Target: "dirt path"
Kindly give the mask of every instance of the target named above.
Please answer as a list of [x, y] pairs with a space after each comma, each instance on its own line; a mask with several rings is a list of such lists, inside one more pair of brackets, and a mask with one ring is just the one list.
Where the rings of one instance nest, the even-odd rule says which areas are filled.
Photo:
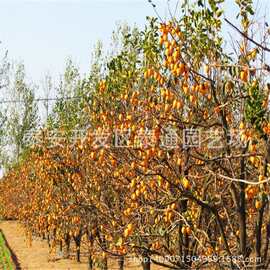
[[86, 263], [79, 264], [71, 260], [59, 260], [55, 262], [48, 262], [48, 247], [46, 243], [40, 240], [33, 239], [33, 242], [31, 247], [28, 246], [24, 238], [24, 231], [22, 227], [18, 223], [11, 221], [3, 221], [5, 222], [0, 222], [0, 226], [10, 247], [15, 254], [17, 258], [22, 270], [51, 270], [55, 269], [60, 270], [87, 270], [87, 266]]
[[[48, 247], [46, 242], [39, 239], [33, 239], [31, 248], [26, 242], [24, 235], [24, 230], [22, 226], [16, 222], [12, 221], [0, 221], [0, 226], [6, 239], [8, 244], [12, 251], [16, 256], [22, 270], [83, 270], [87, 270], [87, 263], [78, 263], [73, 260], [65, 259], [58, 260], [53, 262], [49, 260]], [[125, 261], [125, 270], [140, 270], [142, 269], [139, 262], [131, 262]], [[114, 260], [109, 262], [109, 270], [118, 269], [117, 265], [117, 261]], [[165, 268], [154, 266], [150, 269], [155, 270], [161, 270]]]

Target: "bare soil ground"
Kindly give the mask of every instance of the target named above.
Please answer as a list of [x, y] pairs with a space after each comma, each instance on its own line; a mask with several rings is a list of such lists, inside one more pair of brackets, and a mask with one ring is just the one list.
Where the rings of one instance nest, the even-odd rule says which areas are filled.
[[[73, 260], [67, 259], [62, 259], [55, 261], [50, 261], [48, 246], [46, 242], [39, 239], [33, 239], [31, 247], [29, 245], [26, 241], [23, 227], [18, 223], [14, 221], [0, 221], [0, 227], [4, 234], [10, 248], [15, 255], [20, 266], [22, 270], [83, 270], [87, 270], [86, 258], [82, 258], [82, 263], [78, 263]], [[140, 270], [142, 269], [139, 263], [127, 261], [125, 265], [125, 269], [136, 270]], [[109, 270], [117, 269], [117, 261], [110, 261], [109, 265]], [[150, 269], [155, 270], [161, 270], [165, 268], [157, 267], [154, 266]]]

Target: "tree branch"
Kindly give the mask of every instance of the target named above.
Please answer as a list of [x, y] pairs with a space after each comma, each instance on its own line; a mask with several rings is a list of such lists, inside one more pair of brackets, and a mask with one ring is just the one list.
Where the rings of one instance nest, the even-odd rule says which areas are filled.
[[225, 17], [225, 21], [232, 27], [240, 34], [251, 42], [253, 43], [260, 48], [265, 51], [266, 51], [270, 52], [270, 48], [264, 46], [259, 43], [253, 39], [248, 36], [237, 27], [233, 24], [227, 19]]

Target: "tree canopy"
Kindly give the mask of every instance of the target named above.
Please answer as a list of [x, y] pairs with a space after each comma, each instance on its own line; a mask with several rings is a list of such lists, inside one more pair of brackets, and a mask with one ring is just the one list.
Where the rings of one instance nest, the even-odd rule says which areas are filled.
[[[198, 1], [183, 1], [179, 19], [172, 15], [168, 21], [158, 18], [149, 17], [143, 30], [124, 27], [119, 36], [120, 50], [104, 59], [98, 46], [89, 77], [81, 78], [77, 68], [69, 61], [58, 89], [59, 98], [42, 131], [41, 139], [31, 147], [23, 161], [18, 166], [11, 168], [0, 183], [0, 195], [1, 215], [6, 218], [17, 219], [24, 224], [29, 234], [50, 235], [50, 246], [53, 251], [62, 242], [68, 247], [71, 238], [77, 246], [77, 260], [80, 260], [80, 247], [82, 240], [88, 247], [89, 269], [108, 269], [107, 257], [119, 258], [119, 266], [122, 270], [124, 258], [130, 256], [141, 258], [143, 269], [148, 270], [153, 263], [169, 269], [249, 269], [268, 269], [270, 261], [269, 252], [270, 228], [269, 201], [270, 124], [269, 120], [269, 67], [268, 62], [270, 29], [265, 29], [263, 36], [253, 35], [259, 24], [255, 20], [252, 0], [236, 0], [239, 10], [236, 16], [240, 22], [239, 28], [223, 16], [223, 0]], [[232, 50], [224, 47], [225, 41], [222, 31], [223, 23], [231, 27], [233, 38]], [[75, 136], [74, 131], [84, 129], [84, 136]]]

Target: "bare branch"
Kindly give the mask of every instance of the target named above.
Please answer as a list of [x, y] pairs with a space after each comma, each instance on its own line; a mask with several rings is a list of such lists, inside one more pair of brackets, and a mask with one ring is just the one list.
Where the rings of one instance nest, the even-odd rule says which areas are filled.
[[265, 51], [266, 51], [270, 52], [270, 48], [264, 46], [259, 43], [253, 39], [248, 36], [237, 27], [233, 24], [227, 19], [225, 17], [225, 21], [239, 33], [244, 37], [249, 40], [249, 41], [253, 43], [260, 48]]

